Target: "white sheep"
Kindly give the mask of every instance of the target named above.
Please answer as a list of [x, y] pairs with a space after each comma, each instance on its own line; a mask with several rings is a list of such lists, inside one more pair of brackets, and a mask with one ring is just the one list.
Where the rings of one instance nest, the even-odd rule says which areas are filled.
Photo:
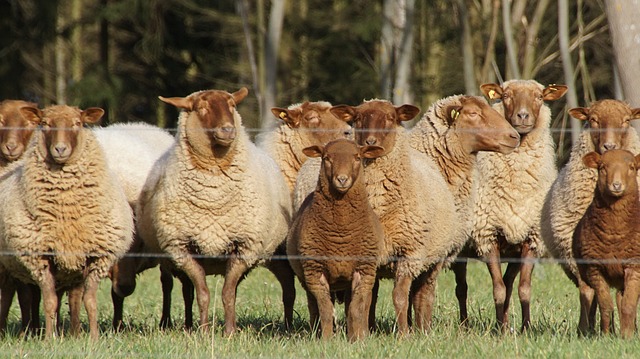
[[40, 110], [33, 107], [22, 107], [22, 114], [34, 124], [40, 124], [42, 128], [35, 133], [24, 156], [23, 164], [15, 169], [0, 185], [0, 200], [3, 205], [0, 209], [0, 249], [16, 253], [13, 255], [0, 257], [1, 264], [20, 281], [38, 284], [42, 292], [45, 312], [45, 336], [54, 336], [56, 315], [59, 304], [57, 290], [69, 290], [69, 301], [71, 317], [71, 331], [75, 334], [80, 331], [79, 312], [80, 301], [83, 300], [87, 311], [91, 338], [98, 339], [96, 295], [99, 281], [106, 276], [114, 262], [125, 253], [132, 241], [133, 225], [132, 212], [123, 191], [107, 167], [104, 153], [90, 130], [83, 128], [83, 124], [91, 124], [101, 120], [104, 110], [97, 108], [80, 109], [68, 106], [56, 105]]
[[295, 104], [286, 108], [271, 108], [272, 113], [279, 119], [279, 123], [272, 129], [257, 136], [257, 145], [271, 156], [280, 167], [291, 192], [293, 191], [298, 172], [308, 157], [303, 152], [304, 148], [317, 144], [325, 144], [334, 139], [343, 137], [351, 128], [347, 123], [337, 118], [330, 112], [331, 104], [325, 101], [307, 102], [300, 104]]
[[[478, 179], [474, 181], [477, 197], [474, 207], [474, 227], [471, 238], [472, 244], [478, 255], [486, 261], [493, 283], [493, 293], [498, 327], [507, 328], [509, 303], [515, 277], [520, 274], [518, 291], [522, 310], [522, 331], [530, 326], [531, 275], [534, 267], [534, 259], [545, 255], [545, 248], [540, 236], [540, 214], [544, 199], [557, 175], [555, 151], [555, 145], [550, 131], [551, 111], [544, 101], [557, 100], [565, 94], [567, 87], [563, 85], [550, 85], [546, 87], [533, 80], [510, 80], [501, 85], [487, 84], [481, 86], [483, 93], [490, 99], [503, 99], [493, 107], [503, 114], [521, 136], [521, 145], [510, 154], [486, 152], [478, 154]], [[500, 261], [501, 255], [518, 257], [522, 262], [510, 262], [503, 277]]]
[[[230, 336], [236, 329], [235, 301], [237, 285], [250, 269], [261, 262], [269, 259], [279, 245], [284, 242], [291, 218], [290, 196], [283, 177], [274, 161], [250, 142], [235, 106], [249, 94], [245, 87], [233, 93], [217, 90], [199, 91], [186, 97], [164, 98], [159, 99], [183, 110], [180, 114], [176, 144], [158, 160], [143, 189], [136, 212], [137, 228], [149, 250], [160, 250], [168, 254], [178, 269], [186, 273], [195, 286], [202, 329], [209, 329], [209, 291], [205, 279], [206, 274], [220, 274], [225, 276], [222, 297], [225, 314], [225, 334]], [[293, 273], [287, 263], [289, 273], [275, 273], [283, 286], [284, 298], [293, 286]]]
[[[590, 107], [569, 109], [570, 116], [588, 123], [588, 129], [581, 134], [578, 142], [573, 145], [569, 160], [560, 172], [545, 199], [541, 216], [541, 234], [546, 247], [553, 258], [557, 258], [563, 270], [576, 286], [583, 287], [587, 284], [580, 278], [578, 269], [572, 253], [572, 240], [574, 231], [578, 222], [592, 201], [597, 179], [597, 171], [584, 165], [583, 158], [587, 153], [596, 151], [602, 154], [610, 149], [625, 149], [636, 154], [640, 153], [640, 139], [636, 131], [630, 124], [631, 120], [640, 119], [640, 108], [632, 108], [625, 102], [609, 99], [593, 102]], [[584, 290], [585, 296], [580, 296], [581, 302], [578, 329], [582, 334], [593, 330], [595, 323], [595, 302], [593, 302], [593, 291]]]
[[[473, 227], [473, 204], [475, 200], [475, 191], [473, 183], [477, 175], [476, 163], [478, 151], [491, 151], [509, 155], [519, 144], [520, 136], [502, 114], [493, 109], [482, 96], [453, 95], [439, 100], [432, 104], [420, 120], [410, 131], [410, 143], [413, 148], [427, 155], [437, 164], [455, 199], [456, 208], [460, 221], [459, 227], [469, 238]], [[461, 323], [466, 323], [468, 318], [467, 305], [466, 258], [475, 256], [474, 251], [467, 245], [462, 250], [457, 261], [451, 267], [456, 277], [456, 295], [459, 303]]]

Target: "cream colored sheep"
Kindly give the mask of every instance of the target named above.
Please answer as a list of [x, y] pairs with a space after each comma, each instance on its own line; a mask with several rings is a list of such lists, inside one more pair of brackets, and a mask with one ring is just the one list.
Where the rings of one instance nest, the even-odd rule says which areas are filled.
[[[572, 243], [573, 233], [578, 222], [585, 212], [592, 200], [597, 178], [597, 171], [585, 166], [582, 159], [589, 152], [596, 151], [601, 154], [610, 149], [625, 149], [635, 154], [640, 153], [640, 139], [635, 129], [630, 125], [630, 121], [640, 118], [640, 108], [633, 108], [621, 101], [608, 99], [595, 102], [586, 108], [575, 108], [568, 110], [572, 117], [588, 123], [588, 129], [581, 134], [578, 142], [573, 145], [569, 160], [554, 182], [545, 200], [541, 216], [541, 232], [542, 238], [551, 256], [557, 259], [567, 275], [576, 285], [582, 287], [586, 285], [581, 279], [572, 252]], [[594, 293], [586, 290], [581, 298], [580, 315], [578, 328], [580, 332], [585, 333], [593, 330], [595, 323], [595, 306], [592, 306]]]
[[79, 312], [80, 301], [83, 300], [87, 311], [91, 338], [98, 339], [96, 296], [99, 281], [106, 276], [116, 260], [124, 254], [131, 244], [133, 229], [132, 213], [124, 194], [106, 165], [105, 155], [90, 130], [83, 128], [84, 123], [97, 123], [104, 113], [103, 109], [91, 108], [82, 111], [70, 106], [51, 106], [42, 110], [32, 107], [22, 107], [22, 114], [34, 124], [40, 124], [43, 128], [35, 133], [24, 156], [23, 164], [15, 169], [0, 185], [0, 200], [3, 205], [0, 209], [0, 250], [15, 252], [15, 256], [1, 256], [0, 263], [18, 280], [39, 285], [42, 291], [45, 313], [45, 334], [49, 337], [54, 336], [56, 315], [59, 304], [57, 291], [68, 290], [71, 319], [71, 331], [75, 334], [80, 331]]
[[[249, 93], [245, 87], [233, 93], [216, 90], [199, 91], [185, 97], [159, 98], [183, 110], [180, 114], [176, 144], [158, 160], [143, 189], [136, 213], [139, 234], [149, 250], [160, 250], [168, 254], [178, 269], [185, 272], [194, 284], [202, 328], [209, 329], [209, 291], [205, 279], [206, 274], [221, 274], [225, 276], [222, 297], [225, 314], [225, 334], [230, 336], [236, 329], [235, 303], [237, 284], [253, 266], [268, 259], [285, 239], [291, 217], [290, 196], [281, 173], [274, 161], [250, 142], [235, 106]], [[287, 263], [280, 261], [271, 261], [286, 264], [289, 273], [275, 273], [283, 286], [284, 300], [290, 300], [288, 293], [293, 287], [293, 273]]]
[[[478, 255], [486, 261], [493, 283], [493, 292], [497, 322], [500, 327], [507, 328], [509, 303], [515, 277], [520, 274], [518, 291], [522, 312], [522, 331], [530, 326], [531, 277], [535, 258], [545, 255], [545, 248], [540, 236], [540, 214], [544, 199], [557, 175], [554, 145], [550, 130], [551, 111], [543, 102], [557, 100], [565, 94], [567, 87], [563, 85], [550, 85], [546, 87], [533, 80], [510, 80], [501, 85], [485, 84], [480, 87], [488, 98], [503, 100], [494, 105], [521, 135], [521, 145], [510, 154], [501, 154], [486, 152], [478, 154], [478, 178], [475, 182], [477, 197], [474, 207], [474, 227], [471, 238], [472, 244]], [[520, 258], [521, 262], [510, 262], [503, 277], [500, 261], [501, 256]]]
[[378, 146], [359, 146], [351, 140], [339, 139], [330, 142], [325, 146], [316, 145], [304, 149], [304, 153], [311, 157], [322, 157], [322, 162], [316, 190], [310, 195], [297, 213], [287, 238], [287, 253], [294, 271], [307, 291], [307, 295], [312, 327], [316, 327], [319, 313], [323, 339], [333, 336], [333, 308], [331, 292], [343, 290], [349, 293], [347, 308], [347, 333], [350, 340], [360, 339], [367, 335], [367, 316], [361, 314], [369, 312], [374, 282], [384, 246], [384, 233], [379, 219], [370, 205], [362, 172], [362, 163], [365, 158], [374, 158], [383, 153], [384, 149]]

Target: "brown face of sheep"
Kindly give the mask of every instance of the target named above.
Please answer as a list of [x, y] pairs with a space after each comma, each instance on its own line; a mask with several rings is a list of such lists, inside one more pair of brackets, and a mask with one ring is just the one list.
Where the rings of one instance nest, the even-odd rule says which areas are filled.
[[507, 122], [503, 116], [495, 110], [485, 101], [480, 98], [472, 96], [460, 98], [461, 106], [450, 106], [444, 110], [451, 129], [459, 134], [462, 145], [468, 153], [476, 153], [479, 151], [491, 151], [498, 152], [505, 154], [511, 153], [520, 143], [520, 136], [516, 130]]
[[32, 135], [35, 125], [25, 119], [20, 112], [20, 108], [26, 106], [36, 106], [36, 104], [18, 100], [5, 100], [0, 105], [0, 155], [8, 162], [14, 161], [21, 157]]
[[491, 100], [502, 99], [504, 110], [504, 116], [521, 135], [524, 135], [536, 128], [537, 121], [541, 107], [545, 101], [553, 101], [563, 97], [568, 88], [564, 85], [550, 85], [543, 89], [535, 82], [523, 81], [511, 83], [504, 88], [496, 84], [485, 84], [481, 86], [481, 91]]
[[98, 123], [104, 114], [104, 110], [97, 108], [89, 108], [83, 111], [77, 108], [63, 105], [57, 105], [48, 107], [41, 111], [34, 107], [25, 107], [21, 108], [21, 112], [26, 119], [32, 123], [41, 125], [44, 138], [44, 144], [46, 148], [47, 160], [60, 164], [65, 164], [70, 159], [77, 147], [78, 143], [78, 137], [84, 124], [93, 124]]
[[601, 154], [613, 149], [622, 149], [626, 147], [626, 139], [631, 120], [640, 119], [640, 108], [630, 108], [628, 104], [617, 100], [603, 100], [593, 103], [590, 107], [584, 108], [582, 107], [569, 109], [569, 114], [576, 119], [589, 122], [589, 132], [595, 149]]
[[181, 97], [165, 98], [160, 95], [159, 99], [166, 103], [170, 104], [187, 111], [196, 113], [201, 125], [202, 129], [207, 130], [208, 136], [212, 146], [220, 146], [227, 147], [231, 145], [236, 137], [236, 128], [234, 116], [236, 105], [242, 101], [248, 94], [248, 90], [244, 87], [233, 93], [217, 90], [208, 90], [195, 93], [186, 97]]
[[597, 190], [602, 196], [615, 198], [622, 197], [626, 191], [633, 191], [637, 192], [637, 171], [640, 166], [640, 155], [634, 156], [631, 152], [624, 150], [610, 150], [601, 155], [597, 152], [591, 152], [583, 157], [583, 162], [587, 167], [597, 169], [598, 173]]
[[277, 118], [285, 122], [290, 128], [299, 129], [303, 144], [306, 147], [316, 144], [325, 144], [335, 139], [345, 137], [350, 132], [351, 128], [347, 123], [330, 112], [331, 106], [325, 102], [306, 102], [298, 107], [292, 109], [278, 108], [272, 108], [271, 111]]
[[356, 107], [344, 105], [335, 106], [330, 110], [334, 115], [347, 121], [352, 122], [355, 133], [355, 140], [360, 146], [368, 145], [382, 146], [386, 150], [385, 154], [391, 152], [395, 145], [397, 128], [403, 121], [408, 121], [417, 116], [420, 111], [418, 107], [407, 104], [396, 107], [387, 101], [379, 100], [373, 100], [364, 103]]
[[325, 176], [332, 188], [340, 194], [346, 193], [353, 185], [356, 181], [360, 173], [363, 158], [375, 158], [381, 156], [384, 152], [384, 148], [377, 146], [358, 146], [354, 141], [343, 139], [339, 139], [330, 142], [325, 146], [314, 145], [306, 148], [302, 151], [309, 157], [322, 157], [321, 174]]

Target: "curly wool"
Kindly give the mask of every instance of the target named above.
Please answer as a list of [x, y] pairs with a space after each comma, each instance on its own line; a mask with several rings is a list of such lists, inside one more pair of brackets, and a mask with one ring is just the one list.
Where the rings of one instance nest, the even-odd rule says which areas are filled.
[[[489, 152], [480, 152], [477, 157], [478, 177], [473, 181], [476, 186], [477, 199], [474, 203], [474, 227], [471, 239], [479, 256], [486, 254], [497, 240], [498, 234], [503, 234], [508, 244], [518, 245], [528, 238], [530, 247], [538, 257], [545, 255], [546, 249], [540, 237], [540, 215], [544, 199], [557, 176], [556, 159], [553, 139], [550, 132], [551, 112], [547, 105], [542, 104], [535, 129], [523, 137], [520, 146], [513, 152], [506, 155]], [[493, 106], [499, 113], [505, 113], [501, 102]]]
[[[597, 180], [597, 170], [586, 167], [582, 161], [583, 156], [595, 150], [589, 131], [584, 131], [580, 136], [579, 141], [573, 145], [569, 160], [556, 179], [548, 194], [542, 209], [541, 220], [542, 238], [551, 256], [560, 260], [560, 264], [573, 282], [577, 284], [579, 273], [572, 251], [573, 233], [578, 223], [585, 213], [592, 200]], [[634, 127], [628, 127], [627, 132], [625, 149], [635, 154], [640, 153], [640, 139]], [[637, 178], [640, 180], [640, 173]]]
[[251, 143], [241, 123], [240, 115], [235, 111], [236, 138], [224, 157], [202, 156], [194, 151], [186, 126], [189, 116], [198, 116], [184, 111], [180, 114], [176, 144], [158, 160], [143, 189], [137, 209], [138, 228], [147, 248], [168, 252], [179, 267], [186, 253], [216, 256], [235, 254], [251, 266], [273, 254], [277, 246], [284, 241], [291, 216], [290, 195], [279, 169], [273, 160]]
[[35, 132], [23, 161], [0, 185], [0, 200], [4, 204], [0, 210], [1, 250], [18, 252], [18, 256], [2, 256], [0, 260], [13, 276], [24, 282], [41, 282], [43, 272], [49, 270], [50, 258], [39, 253], [57, 253], [52, 262], [56, 266], [54, 271], [58, 285], [74, 285], [82, 281], [83, 275], [93, 272], [100, 278], [105, 277], [113, 263], [126, 252], [132, 242], [133, 228], [132, 212], [123, 192], [107, 167], [102, 150], [89, 129], [82, 129], [74, 155], [78, 158], [62, 166], [45, 162], [44, 137], [41, 132]]

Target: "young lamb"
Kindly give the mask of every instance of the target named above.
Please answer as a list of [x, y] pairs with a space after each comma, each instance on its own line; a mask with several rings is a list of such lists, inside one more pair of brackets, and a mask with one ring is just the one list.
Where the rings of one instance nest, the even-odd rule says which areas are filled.
[[[137, 228], [147, 248], [168, 253], [178, 270], [185, 272], [195, 286], [201, 325], [207, 331], [209, 327], [208, 315], [210, 294], [205, 279], [206, 274], [220, 274], [225, 276], [222, 294], [225, 317], [225, 335], [231, 335], [236, 329], [235, 303], [237, 286], [250, 269], [260, 262], [268, 259], [285, 239], [291, 218], [290, 195], [283, 177], [274, 161], [250, 142], [235, 106], [249, 94], [245, 87], [233, 93], [217, 90], [200, 91], [185, 97], [159, 98], [165, 102], [183, 110], [180, 114], [176, 144], [159, 159], [145, 183], [136, 212]], [[285, 320], [292, 315], [294, 275], [287, 262], [274, 260], [268, 265], [283, 286], [283, 300], [285, 304]], [[286, 265], [276, 269], [275, 262]]]
[[557, 258], [565, 273], [582, 291], [578, 331], [584, 333], [594, 330], [596, 306], [593, 300], [594, 294], [580, 277], [578, 269], [572, 253], [572, 239], [577, 223], [581, 219], [592, 200], [597, 180], [597, 171], [586, 166], [582, 159], [589, 152], [596, 151], [601, 154], [611, 149], [623, 149], [640, 154], [640, 139], [636, 131], [630, 124], [631, 120], [640, 119], [640, 108], [632, 108], [623, 101], [606, 99], [595, 102], [586, 108], [575, 108], [568, 110], [572, 117], [588, 123], [588, 129], [581, 134], [578, 142], [573, 145], [569, 160], [553, 184], [545, 200], [541, 216], [541, 234], [546, 247], [553, 258]]
[[292, 105], [287, 108], [271, 108], [272, 113], [281, 121], [274, 129], [259, 135], [257, 139], [258, 146], [271, 156], [279, 166], [292, 193], [294, 188], [298, 172], [308, 158], [303, 152], [304, 148], [317, 144], [325, 144], [334, 139], [343, 137], [351, 128], [347, 123], [337, 118], [330, 112], [331, 103], [320, 101]]
[[[456, 95], [444, 98], [431, 105], [422, 118], [410, 131], [410, 143], [413, 148], [425, 154], [436, 162], [454, 197], [462, 231], [469, 237], [473, 227], [472, 211], [475, 198], [473, 183], [476, 177], [476, 158], [479, 151], [491, 151], [509, 155], [519, 144], [520, 136], [503, 115], [491, 107], [483, 97], [477, 96]], [[466, 323], [468, 317], [466, 303], [467, 299], [466, 264], [464, 257], [475, 256], [475, 251], [467, 245], [458, 256], [458, 260], [451, 265], [456, 277], [456, 293], [459, 303], [461, 323]]]
[[[27, 120], [20, 112], [20, 108], [27, 106], [37, 107], [37, 104], [20, 100], [5, 100], [0, 103], [0, 181], [3, 180], [1, 176], [10, 171], [15, 166], [20, 164], [16, 161], [21, 158], [36, 126]], [[34, 332], [40, 328], [39, 314], [40, 294], [39, 288], [35, 285], [22, 283], [10, 277], [9, 273], [2, 273], [0, 282], [0, 333], [5, 330], [9, 310], [17, 290], [22, 319], [22, 331]]]
[[[510, 80], [501, 85], [487, 84], [481, 86], [483, 93], [490, 99], [503, 99], [493, 107], [503, 114], [521, 136], [521, 145], [510, 154], [482, 153], [478, 155], [478, 178], [475, 182], [477, 197], [474, 207], [474, 227], [471, 238], [472, 244], [476, 249], [477, 255], [486, 261], [493, 284], [493, 293], [498, 326], [504, 328], [508, 327], [508, 315], [509, 303], [515, 277], [520, 274], [518, 290], [522, 313], [522, 331], [530, 326], [531, 275], [534, 265], [534, 259], [545, 254], [545, 248], [540, 236], [540, 214], [544, 199], [557, 175], [556, 162], [553, 139], [550, 130], [551, 112], [544, 102], [557, 100], [566, 93], [567, 87], [563, 85], [550, 85], [546, 87], [533, 80]], [[503, 277], [500, 256], [516, 257], [522, 261], [509, 263]]]
[[322, 162], [316, 190], [307, 197], [295, 218], [287, 238], [287, 253], [294, 271], [307, 291], [307, 295], [312, 328], [316, 326], [319, 312], [322, 336], [327, 339], [333, 335], [333, 306], [330, 292], [340, 290], [350, 292], [347, 308], [347, 333], [350, 340], [361, 339], [368, 334], [367, 316], [361, 314], [369, 312], [374, 282], [384, 246], [384, 233], [379, 219], [370, 205], [362, 173], [362, 161], [366, 158], [376, 158], [385, 151], [379, 146], [359, 146], [351, 140], [340, 139], [329, 142], [326, 146], [314, 146], [303, 149], [308, 157], [322, 157]]
[[[583, 159], [585, 166], [597, 170], [598, 174], [593, 200], [580, 220], [573, 235], [573, 255], [576, 260], [583, 260], [577, 263], [580, 275], [588, 285], [594, 289], [601, 316], [601, 332], [606, 333], [615, 331], [612, 317], [614, 306], [610, 292], [610, 286], [618, 290], [618, 310], [620, 314], [621, 337], [628, 338], [634, 335], [638, 300], [640, 293], [640, 267], [637, 262], [640, 257], [640, 197], [638, 191], [637, 173], [640, 166], [640, 155], [634, 156], [630, 151], [613, 149], [601, 155], [597, 152], [588, 153]], [[585, 294], [582, 287], [581, 297]]]
[[99, 281], [106, 276], [116, 260], [124, 254], [132, 243], [133, 223], [132, 212], [122, 189], [108, 169], [103, 151], [91, 131], [82, 125], [97, 123], [105, 112], [100, 108], [89, 108], [83, 111], [75, 107], [56, 105], [40, 110], [34, 107], [23, 107], [20, 112], [33, 124], [40, 124], [41, 128], [34, 133], [21, 165], [17, 167], [0, 185], [0, 249], [16, 253], [12, 256], [1, 256], [0, 262], [14, 277], [23, 282], [38, 284], [42, 292], [45, 312], [45, 336], [54, 336], [59, 299], [57, 291], [70, 290], [69, 299], [72, 333], [76, 334], [80, 331], [79, 306], [83, 299], [87, 311], [91, 339], [98, 339], [96, 295]]

